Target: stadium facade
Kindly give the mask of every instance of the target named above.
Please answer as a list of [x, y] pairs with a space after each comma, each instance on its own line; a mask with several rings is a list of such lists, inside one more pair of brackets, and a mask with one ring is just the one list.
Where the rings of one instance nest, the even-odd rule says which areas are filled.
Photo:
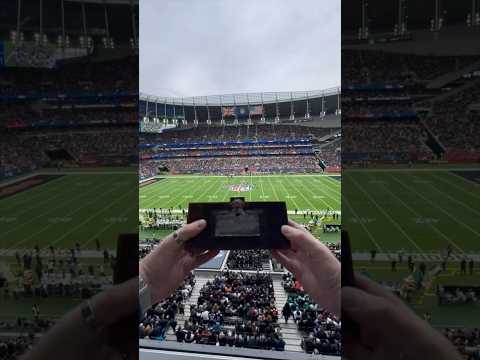
[[174, 98], [140, 94], [139, 103], [139, 114], [141, 122], [154, 123], [164, 123], [167, 127], [171, 126], [213, 124], [219, 124], [223, 125], [263, 123], [287, 121], [305, 121], [322, 118], [333, 115], [340, 115], [340, 88], [331, 88], [330, 89], [309, 91], [248, 93], [202, 96]]

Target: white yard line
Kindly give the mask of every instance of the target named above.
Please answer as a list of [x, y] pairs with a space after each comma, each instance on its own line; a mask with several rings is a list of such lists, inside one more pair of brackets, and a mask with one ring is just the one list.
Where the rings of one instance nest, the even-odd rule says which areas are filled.
[[432, 187], [438, 192], [442, 194], [448, 198], [452, 201], [462, 206], [470, 211], [475, 213], [476, 215], [480, 216], [480, 211], [477, 210], [461, 201], [459, 201], [453, 197], [448, 194], [448, 192], [441, 189], [436, 186], [434, 182], [431, 183]]
[[[332, 200], [340, 204], [341, 206], [341, 200], [336, 199], [330, 195], [329, 195], [327, 191], [328, 189], [327, 187], [324, 191], [323, 187], [325, 187], [325, 183], [323, 183], [323, 181], [315, 179], [319, 187], [318, 189], [325, 195]], [[328, 205], [323, 199], [319, 199], [322, 200], [328, 207]], [[312, 193], [312, 194], [314, 193], [310, 190]]]
[[392, 179], [411, 191], [412, 192], [416, 194], [425, 201], [433, 206], [438, 209], [450, 218], [470, 231], [476, 235], [480, 237], [480, 233], [475, 230], [460, 220], [455, 216], [451, 214], [434, 202], [430, 201], [429, 199], [413, 188], [404, 184], [398, 180], [394, 177], [392, 177]]
[[282, 200], [279, 198], [277, 193], [276, 192], [275, 187], [271, 184], [273, 184], [270, 177], [267, 178], [267, 179], [271, 188], [272, 188], [274, 194], [277, 201], [278, 201]]
[[106, 210], [110, 208], [125, 198], [125, 197], [130, 196], [131, 193], [137, 191], [137, 189], [133, 189], [131, 190], [126, 192], [121, 196], [115, 199], [115, 201], [111, 202], [105, 207], [95, 212], [90, 216], [75, 226], [71, 228], [60, 237], [54, 241], [51, 245], [57, 244], [59, 242], [64, 239], [70, 234], [90, 221]]
[[[383, 252], [383, 249], [375, 239], [375, 238], [363, 222], [360, 222], [360, 224], [363, 229], [372, 242], [377, 248], [380, 252]], [[359, 219], [359, 217], [357, 213], [354, 209], [350, 204], [346, 198], [345, 198], [341, 200], [344, 203], [350, 208], [354, 216], [358, 219]], [[352, 242], [355, 240], [351, 239]]]
[[[476, 195], [474, 192], [470, 192], [466, 190], [463, 187], [459, 186], [452, 178], [452, 182], [446, 179], [450, 179], [450, 176], [445, 177], [441, 176], [437, 176], [432, 174], [432, 177], [441, 181], [449, 185], [454, 187], [460, 191], [464, 193], [470, 197], [474, 197], [475, 198], [480, 199], [480, 196]], [[470, 181], [457, 174], [450, 172], [449, 175], [454, 176], [460, 179], [464, 182], [475, 187], [477, 184]]]
[[[42, 227], [39, 231], [35, 232], [24, 238], [19, 242], [18, 242], [14, 245], [17, 246], [24, 243], [28, 240], [47, 230], [51, 227], [57, 225], [55, 224], [47, 224], [46, 226]], [[75, 210], [61, 216], [67, 216], [69, 217], [74, 214], [78, 212], [91, 204], [88, 202], [82, 206], [78, 207], [75, 208]], [[98, 197], [95, 199], [97, 200], [117, 189], [113, 188], [112, 188]], [[66, 204], [72, 203], [75, 198], [74, 198]], [[93, 188], [92, 190], [97, 190], [97, 188]], [[39, 215], [44, 217], [44, 214]], [[62, 204], [62, 207], [66, 205]], [[52, 210], [57, 208], [59, 207], [57, 207], [52, 209]], [[9, 247], [7, 250], [11, 248], [13, 247]], [[85, 194], [80, 194], [83, 195]]]
[[[416, 211], [397, 196], [394, 192], [390, 191], [387, 185], [383, 184], [379, 186], [381, 186], [406, 208], [408, 210], [415, 216], [418, 217], [424, 217]], [[435, 226], [434, 225], [429, 223], [425, 225], [430, 226], [433, 230], [461, 252], [464, 253], [463, 249], [462, 249], [451, 239], [439, 229]]]
[[[25, 203], [30, 203], [43, 196], [47, 193], [49, 189], [45, 190], [45, 187], [53, 183], [54, 186], [57, 181], [68, 179], [65, 177], [59, 177], [61, 178], [54, 179], [42, 184], [37, 185], [24, 190], [16, 194], [13, 194], [10, 196], [16, 200], [10, 205], [2, 205], [2, 211], [9, 209], [14, 208], [21, 205]], [[34, 190], [44, 190], [46, 191], [39, 191], [35, 195], [31, 196], [26, 199], [22, 201], [18, 201], [18, 198], [25, 195], [29, 195], [29, 191]], [[54, 190], [57, 191], [69, 185], [68, 181], [66, 184], [61, 185]], [[9, 196], [3, 199], [5, 201], [10, 198]], [[49, 201], [50, 199], [45, 200]], [[44, 201], [40, 203], [44, 203]]]
[[[85, 195], [85, 193], [79, 193], [78, 195], [71, 198], [66, 202], [58, 202], [58, 205], [51, 208], [46, 212], [42, 212], [35, 216], [28, 219], [28, 221], [23, 222], [17, 226], [10, 229], [1, 233], [0, 232], [0, 237], [3, 237], [8, 234], [21, 228], [35, 220], [53, 212], [58, 209], [64, 207], [65, 205], [74, 203], [78, 199]], [[93, 192], [109, 184], [103, 183], [96, 187], [90, 188], [87, 192], [88, 194]], [[58, 197], [54, 197], [48, 200], [51, 201]]]
[[361, 187], [353, 177], [350, 179], [354, 184], [369, 200], [372, 204], [374, 204], [377, 209], [381, 211], [384, 216], [391, 222], [408, 241], [421, 253], [425, 253], [424, 252], [420, 247], [404, 230], [401, 225], [386, 212], [375, 200], [372, 196]]
[[[287, 177], [286, 180], [289, 184], [292, 184], [292, 186], [295, 190], [295, 191], [299, 193], [306, 202], [312, 206], [312, 209], [318, 212], [319, 211], [317, 207], [306, 197], [304, 196], [302, 191], [295, 188], [295, 185], [292, 179], [292, 182], [291, 183]], [[301, 184], [300, 188], [307, 188], [307, 189], [309, 188], [302, 185]], [[297, 207], [298, 210], [303, 210], [301, 209], [300, 209]], [[322, 198], [321, 200], [325, 203]]]
[[[287, 199], [291, 200], [293, 203], [296, 209], [300, 209], [297, 202], [295, 200], [293, 196], [291, 196], [283, 183], [283, 180], [280, 180], [279, 182], [284, 189], [286, 193]], [[315, 211], [317, 211], [316, 207], [315, 209], [314, 207]], [[305, 197], [304, 199], [306, 200]]]

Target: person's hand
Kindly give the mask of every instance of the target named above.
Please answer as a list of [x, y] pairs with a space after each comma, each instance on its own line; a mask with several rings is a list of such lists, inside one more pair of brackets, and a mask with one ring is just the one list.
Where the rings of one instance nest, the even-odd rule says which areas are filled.
[[295, 275], [296, 279], [299, 280], [304, 289], [312, 298], [316, 302], [330, 312], [340, 317], [341, 264], [338, 260], [327, 247], [314, 237], [300, 225], [290, 220], [288, 225], [284, 225], [281, 230], [283, 235], [290, 241], [291, 248], [287, 250], [276, 250], [272, 251], [273, 257], [291, 272]]
[[453, 346], [448, 340], [425, 321], [421, 319], [397, 296], [364, 276], [355, 274], [355, 287], [342, 287], [342, 313], [359, 327], [359, 334], [353, 334], [344, 328], [343, 342], [342, 346], [348, 359], [353, 360], [362, 359], [424, 359], [429, 358], [439, 360], [456, 360], [461, 358]]
[[[134, 336], [138, 334], [138, 277], [134, 278], [118, 285], [113, 286], [93, 296], [89, 301], [93, 309], [96, 327], [93, 327], [86, 323], [81, 313], [83, 303], [58, 320], [54, 326], [48, 330], [32, 348], [21, 357], [22, 360], [39, 360], [56, 358], [78, 360], [88, 359], [93, 360], [102, 359], [138, 359], [138, 341]], [[122, 320], [126, 320], [122, 325], [118, 322]]]
[[185, 243], [205, 229], [206, 225], [206, 221], [202, 219], [185, 225], [181, 228], [168, 236], [149, 254], [139, 263], [139, 271], [142, 278], [150, 287], [152, 295], [152, 303], [156, 303], [166, 298], [178, 288], [189, 272], [213, 258], [220, 252], [218, 251], [208, 251], [195, 254], [186, 250]]

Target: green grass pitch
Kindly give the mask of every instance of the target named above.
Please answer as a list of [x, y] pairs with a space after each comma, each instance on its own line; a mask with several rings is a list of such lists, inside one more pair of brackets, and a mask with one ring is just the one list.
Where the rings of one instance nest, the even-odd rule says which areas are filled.
[[[480, 307], [469, 305], [439, 305], [435, 291], [437, 284], [448, 284], [461, 285], [478, 284], [480, 276], [480, 198], [478, 170], [463, 172], [464, 177], [455, 169], [363, 169], [342, 171], [343, 191], [342, 195], [343, 221], [342, 226], [349, 231], [353, 253], [364, 253], [376, 248], [381, 253], [386, 253], [396, 257], [396, 253], [402, 248], [406, 254], [414, 254], [414, 261], [428, 259], [427, 267], [436, 266], [441, 262], [446, 253], [447, 245], [451, 245], [455, 260], [448, 263], [447, 270], [434, 278], [431, 287], [418, 293], [414, 302], [410, 306], [420, 316], [427, 312], [431, 314], [431, 323], [435, 326], [476, 326], [476, 320], [480, 314]], [[377, 281], [401, 282], [409, 275], [405, 255], [403, 264], [398, 264], [396, 272], [391, 271], [390, 261], [376, 261], [373, 265], [370, 261], [354, 260], [354, 266], [357, 271], [364, 272]], [[458, 260], [466, 255], [473, 257], [477, 264], [473, 275], [460, 275]]]
[[118, 234], [125, 232], [136, 232], [138, 221], [137, 192], [138, 178], [135, 173], [91, 173], [82, 173], [68, 174], [48, 182], [0, 199], [0, 252], [5, 254], [5, 250], [20, 249], [32, 249], [37, 243], [40, 248], [45, 248], [52, 245], [58, 248], [72, 248], [78, 241], [84, 249], [95, 249], [95, 238], [99, 238], [102, 248], [115, 249]]
[[455, 254], [462, 255], [480, 253], [480, 189], [478, 171], [470, 173], [470, 179], [448, 170], [373, 170], [343, 171], [344, 192], [342, 194], [343, 218], [343, 226], [350, 232], [353, 251], [366, 252], [375, 248], [381, 253], [396, 252], [402, 248], [408, 253], [427, 254], [445, 250], [449, 244]]
[[[329, 209], [339, 211], [341, 210], [341, 203], [340, 199], [341, 189], [340, 175], [267, 175], [252, 176], [237, 176], [230, 178], [223, 176], [169, 176], [161, 178], [155, 183], [140, 188], [140, 209], [162, 208], [187, 209], [190, 202], [215, 202], [228, 201], [231, 197], [242, 196], [248, 201], [286, 201], [288, 212], [299, 211], [320, 211]], [[316, 235], [324, 241], [339, 241], [339, 234], [324, 234], [319, 231]], [[247, 184], [252, 185], [250, 191], [240, 192], [232, 191], [231, 187], [240, 184]], [[295, 215], [290, 212], [289, 217], [299, 222], [303, 222], [303, 215]], [[156, 235], [161, 237], [164, 233]], [[153, 236], [148, 234], [143, 237]]]

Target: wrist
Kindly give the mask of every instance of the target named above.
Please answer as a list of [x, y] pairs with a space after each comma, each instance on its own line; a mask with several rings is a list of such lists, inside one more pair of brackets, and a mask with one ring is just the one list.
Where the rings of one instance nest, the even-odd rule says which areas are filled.
[[150, 286], [148, 284], [143, 278], [141, 273], [139, 273], [139, 314], [140, 318], [143, 318], [144, 313], [151, 307], [153, 303], [153, 299]]

